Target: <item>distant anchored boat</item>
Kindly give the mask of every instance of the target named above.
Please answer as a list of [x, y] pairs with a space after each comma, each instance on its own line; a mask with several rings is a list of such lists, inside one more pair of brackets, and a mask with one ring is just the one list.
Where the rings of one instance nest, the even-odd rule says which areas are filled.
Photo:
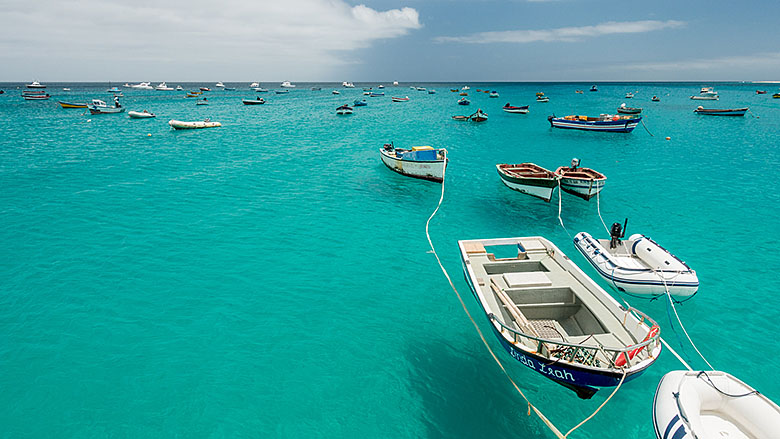
[[529, 107], [528, 105], [522, 106], [513, 106], [508, 103], [506, 105], [502, 107], [502, 110], [506, 112], [511, 113], [525, 114], [529, 112]]
[[103, 101], [97, 99], [93, 99], [91, 103], [87, 106], [89, 110], [92, 115], [103, 114], [114, 114], [124, 112], [125, 108], [121, 106], [117, 99], [114, 100], [114, 106], [110, 107]]
[[257, 99], [242, 99], [242, 103], [245, 105], [260, 105], [265, 103], [264, 99], [260, 97], [255, 98]]
[[138, 119], [139, 119], [153, 118], [157, 116], [153, 113], [152, 113], [147, 110], [144, 110], [139, 112], [137, 111], [129, 111], [128, 114], [129, 118]]
[[336, 114], [339, 115], [348, 115], [353, 114], [353, 108], [347, 105], [340, 105], [336, 110]]
[[209, 119], [205, 119], [204, 121], [188, 121], [170, 120], [169, 125], [173, 128], [178, 130], [187, 129], [199, 129], [215, 127], [221, 127], [221, 122], [214, 122]]
[[408, 96], [404, 96], [406, 97], [391, 97], [392, 102], [406, 102], [410, 100]]
[[629, 107], [628, 108], [624, 102], [620, 107], [616, 108], [618, 113], [627, 114], [639, 114], [642, 112], [642, 108]]
[[613, 387], [636, 378], [655, 362], [661, 351], [660, 328], [649, 316], [635, 309], [623, 307], [575, 265], [573, 261], [551, 242], [543, 237], [529, 237], [465, 240], [458, 242], [465, 278], [487, 319], [494, 335], [511, 357], [533, 372], [575, 391], [580, 398], [588, 399], [601, 388]]
[[694, 113], [702, 115], [727, 116], [744, 116], [749, 109], [748, 107], [743, 108], [731, 109], [706, 109], [701, 106], [694, 110]]
[[563, 117], [555, 117], [554, 115], [547, 118], [551, 126], [557, 128], [574, 129], [590, 131], [616, 132], [629, 133], [641, 122], [641, 117], [609, 115], [601, 115], [597, 117], [579, 116], [572, 115]]
[[70, 102], [58, 101], [59, 105], [63, 108], [68, 109], [83, 108], [87, 108], [88, 104], [86, 103], [74, 103]]
[[447, 162], [446, 153], [446, 149], [435, 149], [430, 146], [416, 146], [411, 149], [405, 149], [397, 148], [391, 143], [383, 146], [380, 150], [380, 156], [383, 163], [389, 168], [401, 174], [417, 178], [439, 182], [443, 181], [444, 170]]

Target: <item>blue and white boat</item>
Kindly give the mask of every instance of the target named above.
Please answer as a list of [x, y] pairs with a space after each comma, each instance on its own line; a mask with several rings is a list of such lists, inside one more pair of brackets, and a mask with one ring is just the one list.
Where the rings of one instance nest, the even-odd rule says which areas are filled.
[[597, 117], [579, 116], [572, 115], [563, 117], [549, 116], [548, 119], [552, 127], [558, 128], [610, 132], [630, 133], [641, 121], [642, 117], [623, 116], [603, 114]]
[[678, 299], [686, 299], [692, 297], [699, 289], [699, 281], [695, 271], [691, 269], [688, 265], [650, 238], [640, 234], [634, 234], [624, 241], [625, 226], [621, 227], [620, 223], [614, 223], [610, 231], [610, 239], [595, 239], [587, 232], [580, 232], [574, 238], [574, 245], [603, 278], [615, 289], [633, 296], [644, 297], [655, 297], [665, 295], [667, 291]]
[[367, 106], [367, 103], [365, 99], [361, 100], [357, 99], [353, 102], [353, 107], [363, 106]]
[[529, 237], [464, 240], [458, 241], [465, 278], [487, 318], [493, 333], [510, 356], [532, 371], [575, 391], [580, 398], [588, 399], [600, 388], [617, 386], [625, 374], [624, 383], [633, 380], [655, 362], [661, 351], [660, 330], [654, 319], [633, 308], [624, 308], [575, 265], [562, 251], [546, 238]]
[[749, 109], [748, 107], [743, 108], [729, 109], [706, 109], [699, 105], [694, 111], [694, 113], [702, 115], [728, 116], [744, 116]]
[[589, 91], [593, 92], [597, 92], [598, 90], [598, 89], [597, 85], [594, 84], [590, 89]]
[[371, 92], [370, 95], [370, 97], [380, 97], [385, 96], [385, 93], [383, 92]]
[[407, 149], [395, 148], [392, 142], [384, 145], [380, 150], [380, 156], [383, 163], [389, 168], [398, 173], [412, 177], [439, 182], [443, 181], [443, 176], [447, 161], [445, 148], [435, 149], [430, 146], [417, 146]]

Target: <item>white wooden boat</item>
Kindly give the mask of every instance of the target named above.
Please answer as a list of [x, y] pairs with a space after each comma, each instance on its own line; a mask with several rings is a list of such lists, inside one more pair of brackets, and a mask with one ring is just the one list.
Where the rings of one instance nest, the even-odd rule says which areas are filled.
[[392, 102], [405, 102], [409, 101], [409, 97], [407, 96], [403, 97], [391, 97]]
[[521, 163], [519, 164], [497, 164], [496, 167], [499, 175], [503, 183], [508, 187], [519, 192], [534, 196], [549, 202], [552, 196], [553, 191], [558, 183], [558, 176], [553, 172], [533, 163]]
[[655, 394], [652, 415], [656, 439], [762, 439], [777, 438], [780, 433], [780, 407], [768, 398], [737, 378], [727, 373], [719, 371], [671, 371], [662, 377]]
[[728, 116], [744, 116], [749, 109], [748, 107], [731, 109], [705, 109], [701, 106], [698, 106], [694, 111], [694, 113], [702, 115]]
[[42, 94], [23, 94], [24, 101], [25, 100], [48, 100], [50, 97], [50, 95], [46, 93]]
[[661, 351], [660, 330], [655, 321], [636, 309], [623, 307], [586, 275], [553, 243], [542, 237], [529, 237], [463, 240], [459, 244], [465, 278], [487, 318], [495, 336], [509, 355], [530, 370], [573, 390], [582, 398], [589, 398], [600, 388], [617, 386], [625, 374], [624, 383], [633, 380], [654, 363]]
[[242, 103], [245, 105], [260, 105], [265, 103], [264, 99], [260, 97], [255, 98], [257, 99], [242, 99]]
[[435, 149], [429, 146], [416, 146], [410, 149], [395, 148], [393, 144], [386, 144], [379, 150], [381, 159], [387, 167], [401, 174], [417, 178], [441, 182], [443, 179], [444, 171], [447, 161], [445, 149]]
[[719, 100], [719, 96], [718, 95], [714, 95], [712, 96], [691, 96], [690, 99], [695, 100]]
[[89, 105], [88, 103], [88, 107], [90, 114], [94, 115], [101, 114], [114, 114], [124, 112], [125, 108], [121, 106], [117, 99], [114, 100], [114, 106], [110, 107], [103, 101], [98, 99], [93, 99]]
[[255, 90], [253, 91], [260, 93], [266, 92], [270, 91], [261, 87], [256, 87], [252, 89]]
[[541, 102], [544, 103], [549, 102], [549, 98], [545, 96], [538, 96], [536, 99], [537, 102]]
[[509, 104], [511, 103], [507, 103], [502, 109], [504, 111], [510, 113], [523, 114], [527, 114], [529, 111], [529, 107], [528, 105], [522, 106], [513, 106]]
[[586, 200], [589, 200], [602, 190], [606, 181], [606, 177], [602, 174], [590, 168], [579, 167], [580, 162], [578, 158], [573, 158], [570, 167], [558, 167], [555, 172], [560, 178], [561, 189], [566, 192]]
[[353, 108], [347, 105], [340, 105], [336, 110], [336, 114], [339, 115], [348, 115], [353, 114]]
[[140, 119], [149, 118], [153, 118], [157, 116], [153, 113], [148, 112], [147, 110], [144, 110], [140, 112], [136, 111], [129, 111], [128, 114], [129, 118]]
[[206, 98], [201, 99], [203, 100], [198, 100], [196, 103], [196, 105], [209, 105], [209, 104]]
[[171, 120], [168, 122], [171, 127], [175, 129], [199, 129], [215, 127], [220, 127], [222, 126], [220, 122], [214, 122], [209, 119], [205, 119], [204, 121], [187, 121]]
[[337, 90], [333, 90], [332, 93], [334, 95], [338, 95], [341, 93]]
[[625, 229], [618, 223], [613, 223], [610, 232], [610, 239], [595, 239], [587, 232], [580, 232], [574, 238], [574, 245], [603, 278], [615, 289], [628, 294], [643, 297], [654, 297], [666, 294], [667, 289], [672, 296], [683, 299], [693, 296], [699, 288], [699, 281], [695, 271], [684, 262], [651, 239], [641, 234], [635, 234], [624, 240]]

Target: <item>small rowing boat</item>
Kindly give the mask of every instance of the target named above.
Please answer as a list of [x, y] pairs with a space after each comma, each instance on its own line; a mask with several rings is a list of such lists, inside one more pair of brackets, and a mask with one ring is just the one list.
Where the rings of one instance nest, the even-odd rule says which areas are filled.
[[497, 98], [499, 97], [499, 93], [496, 91], [493, 91], [489, 92], [489, 97], [492, 98]]
[[589, 91], [593, 92], [597, 92], [598, 90], [597, 86], [595, 85], [593, 85], [590, 89]]
[[407, 96], [403, 97], [391, 97], [392, 102], [405, 102], [409, 101], [409, 97]]
[[114, 106], [110, 107], [102, 100], [94, 99], [92, 101], [88, 106], [89, 111], [92, 115], [103, 114], [114, 114], [124, 112], [125, 108], [120, 105], [119, 101], [115, 97], [114, 102]]
[[456, 115], [451, 117], [453, 120], [460, 121], [467, 121], [469, 120], [469, 116], [463, 115]]
[[576, 129], [590, 131], [619, 132], [624, 133], [630, 133], [641, 121], [641, 116], [637, 117], [631, 116], [622, 116], [603, 114], [597, 117], [579, 116], [572, 115], [563, 117], [548, 116], [548, 120], [553, 128]]
[[771, 96], [776, 99], [779, 98], [780, 98], [780, 93], [776, 93]]
[[380, 157], [383, 163], [389, 168], [399, 173], [407, 176], [439, 182], [443, 180], [444, 171], [447, 161], [445, 148], [435, 149], [430, 146], [416, 146], [409, 149], [395, 148], [392, 142], [380, 148]]
[[484, 122], [488, 120], [488, 114], [481, 111], [483, 110], [479, 109], [476, 112], [469, 116], [469, 119], [474, 122]]
[[767, 91], [765, 90], [756, 90], [756, 94], [767, 94]]
[[255, 98], [257, 99], [242, 99], [242, 103], [245, 105], [260, 105], [265, 103], [264, 99], [260, 97]]
[[206, 98], [201, 99], [203, 100], [198, 100], [196, 103], [196, 105], [209, 105], [209, 104]]
[[209, 119], [205, 119], [204, 121], [187, 121], [171, 120], [168, 122], [171, 127], [178, 130], [187, 129], [198, 129], [216, 127], [220, 127], [222, 126], [220, 122], [213, 122]]
[[743, 108], [731, 109], [704, 109], [701, 105], [694, 110], [694, 113], [702, 115], [727, 116], [744, 116], [747, 111], [748, 111], [748, 107]]
[[719, 96], [717, 95], [700, 95], [698, 96], [691, 96], [690, 99], [695, 100], [719, 100]]
[[457, 103], [460, 105], [469, 105], [470, 103], [470, 102], [466, 97], [459, 99]]
[[634, 97], [634, 94], [630, 92], [627, 92], [625, 96], [626, 99], [629, 99]]
[[353, 102], [353, 107], [363, 106], [367, 106], [367, 103], [365, 99], [361, 100], [357, 99]]
[[26, 100], [47, 100], [50, 98], [50, 94], [23, 94], [23, 99]]
[[87, 108], [87, 103], [73, 103], [69, 102], [59, 101], [59, 106], [60, 104], [62, 108], [68, 109], [83, 108]]
[[503, 108], [502, 106], [502, 110], [509, 113], [526, 114], [529, 112], [529, 107], [528, 105], [522, 106], [513, 106], [509, 104], [511, 103], [507, 103]]
[[370, 97], [380, 97], [385, 96], [385, 93], [383, 92], [371, 92], [370, 95]]
[[353, 114], [353, 108], [347, 105], [340, 105], [336, 110], [336, 114], [339, 115], [348, 115]]
[[655, 393], [652, 414], [656, 439], [708, 439], [713, 438], [752, 439], [777, 437], [780, 423], [780, 407], [766, 396], [730, 374], [719, 371], [670, 371], [660, 381]]
[[545, 96], [538, 96], [536, 99], [537, 102], [544, 103], [549, 102], [549, 98]]
[[144, 110], [140, 112], [136, 111], [129, 111], [128, 114], [129, 118], [138, 119], [142, 119], [153, 118], [157, 116], [153, 113], [152, 113], [147, 110]]
[[639, 114], [642, 112], [642, 108], [629, 107], [628, 108], [624, 102], [623, 104], [617, 108], [617, 112], [619, 113], [626, 114]]
[[337, 90], [332, 90], [332, 94], [334, 95], [338, 95], [341, 93]]
[[463, 92], [459, 93], [459, 96], [468, 96], [468, 93], [466, 92]]
[[624, 240], [626, 224], [613, 223], [610, 232], [610, 239], [595, 239], [587, 232], [579, 232], [574, 239], [574, 245], [603, 278], [616, 290], [638, 297], [655, 297], [665, 295], [668, 289], [669, 294], [680, 299], [691, 298], [698, 291], [699, 281], [696, 272], [681, 260], [651, 239], [641, 234], [635, 234]]
[[519, 164], [497, 164], [496, 167], [499, 175], [503, 183], [508, 187], [519, 192], [540, 198], [549, 203], [553, 191], [558, 183], [558, 176], [553, 172], [533, 163], [521, 163]]
[[659, 99], [658, 97], [654, 95], [651, 100], [651, 101], [655, 102], [659, 102], [660, 101], [660, 97]]
[[573, 261], [551, 242], [542, 236], [465, 240], [458, 241], [465, 278], [484, 313], [495, 336], [511, 357], [525, 367], [576, 392], [580, 398], [588, 399], [601, 388], [612, 387], [635, 379], [656, 361], [661, 351], [660, 328], [649, 316], [633, 308], [622, 306], [575, 265]]
[[436, 94], [436, 90], [434, 89], [430, 89], [426, 92], [429, 94]]
[[569, 167], [560, 167], [556, 169], [555, 173], [559, 176], [561, 189], [565, 192], [569, 193], [585, 200], [589, 200], [602, 190], [606, 181], [606, 177], [602, 174], [590, 168], [579, 167], [580, 163], [580, 159], [573, 158]]

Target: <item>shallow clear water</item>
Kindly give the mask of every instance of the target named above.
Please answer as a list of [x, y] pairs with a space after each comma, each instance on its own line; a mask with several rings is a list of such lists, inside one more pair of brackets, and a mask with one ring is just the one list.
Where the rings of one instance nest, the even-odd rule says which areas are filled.
[[[651, 236], [698, 270], [701, 291], [678, 309], [690, 334], [710, 362], [780, 402], [780, 382], [767, 361], [780, 346], [770, 330], [780, 313], [775, 206], [780, 203], [779, 100], [755, 94], [756, 84], [600, 84], [598, 93], [587, 92], [591, 84], [471, 84], [471, 107], [459, 107], [453, 84], [424, 84], [439, 91], [433, 95], [393, 86], [348, 117], [335, 116], [335, 107], [362, 97], [361, 86], [331, 96], [332, 83], [314, 92], [307, 83], [285, 95], [265, 94], [266, 105], [244, 107], [239, 100], [256, 96], [241, 83], [238, 91], [208, 92], [209, 106], [197, 106], [181, 92], [124, 90], [124, 107], [157, 113], [157, 119], [131, 121], [126, 114], [86, 116], [81, 109], [63, 110], [55, 102], [110, 98], [105, 84], [49, 84], [50, 101], [22, 101], [18, 84], [0, 84], [0, 230], [0, 332], [0, 427], [6, 437], [552, 437], [519, 397], [486, 351], [428, 250], [423, 225], [439, 198], [440, 185], [399, 175], [383, 166], [377, 150], [384, 143], [446, 147], [450, 152], [445, 201], [430, 230], [435, 246], [483, 330], [489, 329], [461, 276], [457, 239], [542, 235], [552, 240], [592, 277], [597, 278], [558, 223], [557, 194], [550, 204], [507, 189], [496, 176], [495, 163], [532, 161], [553, 170], [576, 157], [609, 177], [599, 205], [607, 224], [629, 218], [628, 232]], [[576, 437], [652, 438], [651, 403], [657, 382], [665, 372], [682, 367], [668, 351], [641, 377], [629, 383]], [[593, 411], [609, 393], [603, 391], [588, 401], [516, 364], [491, 337], [490, 343], [526, 393], [564, 432]], [[648, 133], [641, 126], [629, 135], [550, 129], [547, 115], [612, 113], [620, 103], [643, 107]], [[595, 205], [564, 194], [562, 218], [569, 231], [605, 235]], [[690, 347], [682, 349], [669, 323], [664, 301], [628, 300], [661, 322], [663, 336], [698, 369], [705, 366]], [[168, 119], [197, 120], [209, 117], [223, 123], [223, 128], [176, 132], [167, 127]], [[695, 106], [720, 107], [750, 106], [752, 112], [742, 118], [696, 116]], [[469, 114], [479, 108], [490, 114], [489, 122], [477, 125], [449, 120], [453, 114]], [[722, 97], [718, 102], [688, 100], [702, 85], [714, 85]], [[532, 105], [528, 115], [506, 114], [499, 109], [505, 103]], [[533, 101], [535, 92], [544, 91], [552, 101], [541, 105]], [[502, 94], [497, 100], [474, 90], [487, 87]], [[408, 103], [390, 103], [390, 95], [410, 96]], [[639, 91], [633, 100], [623, 99], [627, 91]]]

